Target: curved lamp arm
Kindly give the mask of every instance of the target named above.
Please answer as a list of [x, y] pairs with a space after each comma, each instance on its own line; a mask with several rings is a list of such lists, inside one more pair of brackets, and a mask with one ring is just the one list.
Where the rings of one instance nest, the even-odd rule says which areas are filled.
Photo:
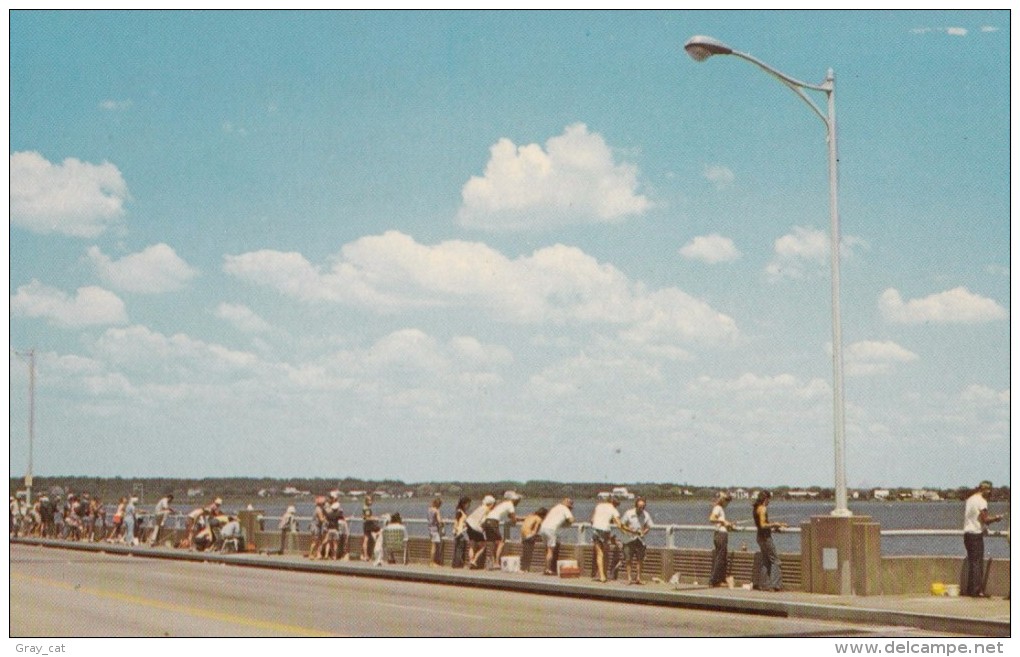
[[817, 116], [829, 127], [829, 120], [827, 116], [803, 90], [807, 89], [832, 94], [834, 87], [834, 80], [833, 71], [829, 69], [827, 78], [822, 84], [817, 85], [804, 82], [785, 74], [753, 56], [747, 53], [735, 50], [717, 40], [706, 36], [698, 35], [690, 38], [684, 47], [690, 56], [697, 61], [703, 61], [712, 55], [732, 55], [750, 62], [781, 82], [802, 99]]

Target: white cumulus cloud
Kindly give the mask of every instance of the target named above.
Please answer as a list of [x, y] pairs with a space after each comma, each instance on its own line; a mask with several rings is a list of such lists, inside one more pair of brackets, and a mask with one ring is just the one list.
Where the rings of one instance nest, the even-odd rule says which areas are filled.
[[[962, 37], [968, 35], [968, 29], [963, 27], [955, 26], [948, 27], [939, 27], [935, 28], [929, 27], [916, 27], [911, 29], [910, 32], [914, 34], [926, 34], [934, 32], [937, 32], [952, 36], [958, 36]], [[986, 29], [988, 27], [982, 27], [981, 32], [994, 31], [998, 28]]]
[[215, 316], [232, 324], [238, 329], [247, 333], [262, 333], [270, 331], [271, 327], [266, 321], [247, 306], [243, 304], [238, 304], [220, 303], [215, 312]]
[[604, 325], [616, 328], [622, 338], [632, 343], [669, 344], [679, 341], [731, 342], [738, 334], [734, 320], [675, 287], [650, 291], [611, 265], [599, 262], [576, 247], [556, 245], [539, 249], [532, 254], [512, 259], [482, 243], [449, 240], [434, 246], [423, 245], [394, 230], [382, 235], [364, 237], [344, 246], [329, 269], [315, 266], [300, 254], [265, 251], [225, 256], [224, 270], [231, 275], [305, 301], [354, 304], [385, 313], [409, 308], [452, 307], [475, 309], [503, 322], [534, 324]]
[[[770, 280], [774, 281], [784, 278], [798, 279], [825, 274], [829, 269], [830, 237], [829, 233], [813, 228], [794, 226], [792, 232], [775, 240], [774, 247], [775, 256], [766, 267], [765, 271]], [[841, 258], [846, 259], [853, 256], [853, 249], [858, 246], [866, 246], [865, 242], [855, 237], [842, 235], [840, 242]]]
[[735, 178], [734, 172], [727, 167], [720, 165], [706, 165], [704, 169], [704, 177], [709, 181], [714, 184], [717, 189], [722, 189], [728, 186], [734, 182]]
[[94, 344], [94, 353], [108, 363], [138, 372], [153, 373], [160, 369], [177, 376], [197, 372], [210, 373], [252, 368], [259, 363], [258, 357], [250, 353], [233, 350], [218, 344], [201, 341], [181, 333], [168, 336], [141, 325], [134, 325], [122, 328], [109, 328]]
[[124, 203], [129, 198], [127, 186], [117, 167], [107, 161], [97, 165], [70, 158], [58, 164], [51, 163], [37, 152], [17, 152], [10, 155], [10, 178], [11, 224], [39, 233], [56, 233], [79, 237], [95, 237], [120, 221], [124, 215]]
[[94, 246], [88, 249], [87, 256], [102, 279], [118, 290], [143, 293], [159, 293], [179, 289], [188, 281], [195, 277], [198, 272], [181, 259], [170, 246], [160, 243], [149, 247], [138, 253], [128, 255], [116, 261], [102, 253], [98, 247]]
[[47, 286], [34, 279], [31, 283], [19, 287], [15, 295], [11, 297], [11, 313], [18, 316], [48, 319], [53, 324], [67, 328], [111, 324], [122, 324], [127, 322], [127, 315], [123, 301], [112, 292], [96, 286], [79, 287], [73, 297], [58, 289]]
[[803, 278], [809, 268], [812, 273], [823, 271], [829, 251], [829, 235], [816, 229], [795, 226], [792, 232], [777, 239], [774, 244], [775, 258], [766, 266], [766, 272], [770, 279], [789, 278]]
[[650, 200], [638, 193], [637, 166], [615, 162], [612, 151], [600, 134], [591, 132], [582, 122], [567, 126], [563, 134], [547, 140], [544, 150], [539, 144], [517, 146], [509, 138], [503, 138], [490, 148], [490, 158], [483, 176], [472, 176], [462, 189], [463, 203], [457, 216], [462, 226], [491, 230], [524, 230], [548, 228], [577, 223], [614, 223], [622, 221], [629, 215], [641, 214], [651, 206]]
[[860, 341], [848, 345], [845, 351], [845, 363], [847, 373], [851, 375], [869, 375], [889, 372], [895, 364], [912, 362], [919, 358], [916, 354], [891, 341]]
[[662, 376], [657, 367], [641, 359], [625, 355], [612, 355], [592, 356], [582, 353], [553, 364], [532, 376], [529, 381], [529, 394], [544, 399], [571, 396], [579, 396], [590, 395], [594, 388], [615, 394], [621, 386], [626, 389], [633, 390], [650, 384], [654, 385], [661, 384]]
[[791, 374], [781, 374], [773, 376], [763, 375], [747, 372], [733, 379], [723, 379], [706, 376], [702, 376], [688, 386], [689, 391], [705, 394], [724, 394], [752, 398], [783, 397], [802, 400], [825, 398], [830, 394], [831, 388], [826, 381], [816, 378], [805, 381]]
[[732, 240], [715, 233], [707, 235], [695, 237], [679, 250], [680, 255], [688, 259], [696, 260], [710, 264], [714, 264], [734, 261], [742, 255]]
[[1005, 309], [993, 300], [973, 293], [964, 287], [958, 287], [953, 289], [905, 302], [898, 290], [891, 288], [884, 291], [879, 298], [879, 307], [885, 319], [891, 322], [908, 324], [929, 323], [950, 324], [977, 324], [1006, 318], [1008, 314]]

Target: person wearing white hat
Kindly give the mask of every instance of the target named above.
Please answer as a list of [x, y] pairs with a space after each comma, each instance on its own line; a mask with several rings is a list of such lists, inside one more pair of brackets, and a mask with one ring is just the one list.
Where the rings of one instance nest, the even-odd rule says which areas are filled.
[[501, 558], [506, 541], [501, 532], [502, 527], [515, 525], [517, 521], [516, 514], [516, 504], [521, 500], [521, 496], [514, 491], [506, 491], [503, 501], [493, 507], [486, 516], [483, 525], [486, 542], [494, 542], [494, 561], [489, 566], [489, 570], [496, 570], [500, 568]]
[[478, 562], [479, 557], [485, 553], [486, 540], [483, 528], [484, 519], [495, 505], [496, 499], [491, 495], [486, 495], [483, 499], [481, 505], [472, 511], [468, 516], [466, 522], [468, 537], [471, 542], [469, 553], [469, 569], [478, 569], [482, 567]]
[[213, 517], [217, 516], [221, 514], [221, 509], [223, 502], [222, 498], [217, 497], [216, 499], [205, 508], [208, 516]]

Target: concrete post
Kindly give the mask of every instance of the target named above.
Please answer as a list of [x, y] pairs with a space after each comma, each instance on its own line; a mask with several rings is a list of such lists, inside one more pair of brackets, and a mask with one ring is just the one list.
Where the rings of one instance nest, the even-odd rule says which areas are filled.
[[813, 536], [811, 528], [813, 524], [810, 521], [800, 524], [801, 560], [801, 588], [803, 591], [810, 592], [814, 590], [812, 584], [812, 557], [814, 553], [813, 544], [812, 540]]
[[809, 524], [802, 525], [802, 564], [806, 567], [802, 574], [805, 590], [810, 592], [843, 595], [875, 595], [881, 593], [881, 563], [879, 525], [866, 516], [813, 516]]

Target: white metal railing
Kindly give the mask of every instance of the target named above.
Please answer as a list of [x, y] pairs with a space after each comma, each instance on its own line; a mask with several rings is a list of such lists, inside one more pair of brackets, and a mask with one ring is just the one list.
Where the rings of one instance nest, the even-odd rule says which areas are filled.
[[[661, 535], [666, 548], [673, 549], [677, 547], [677, 536], [682, 532], [715, 532], [715, 525], [659, 524], [650, 528], [655, 535]], [[964, 534], [963, 529], [880, 529], [880, 536], [885, 537], [943, 537], [960, 536]], [[591, 543], [590, 533], [591, 524], [587, 522], [578, 522], [560, 532], [566, 536], [573, 535], [575, 545], [583, 545]], [[282, 515], [260, 516], [260, 531], [273, 533], [277, 531], [278, 523]], [[167, 529], [183, 529], [186, 525], [187, 514], [178, 512], [170, 515], [164, 526]], [[139, 508], [136, 512], [138, 520], [144, 522], [143, 529], [148, 533], [151, 529], [151, 519], [155, 514]], [[423, 529], [427, 527], [427, 520], [416, 518], [404, 518], [402, 522], [410, 528]], [[985, 535], [994, 538], [1010, 539], [1010, 530], [988, 530]], [[309, 516], [296, 516], [300, 529], [309, 530], [314, 517]], [[503, 535], [510, 540], [514, 532], [519, 530], [516, 524], [506, 523], [501, 527]], [[752, 526], [738, 526], [728, 530], [732, 533], [756, 533], [756, 528]], [[801, 531], [800, 526], [783, 527], [778, 533], [799, 535]], [[363, 518], [354, 516], [345, 519], [349, 526], [354, 525], [360, 527], [364, 522]], [[443, 521], [446, 537], [451, 535], [453, 521], [448, 519]], [[107, 515], [107, 529], [111, 524], [112, 514]]]
[[[661, 524], [652, 526], [652, 532], [664, 534], [666, 548], [676, 549], [676, 536], [681, 532], [714, 532], [717, 528], [713, 525], [701, 525]], [[964, 532], [960, 529], [880, 529], [880, 536], [962, 536]], [[561, 531], [574, 534], [574, 543], [581, 545], [591, 543], [590, 534], [591, 524], [587, 522], [573, 523], [569, 528]], [[266, 532], [276, 531], [276, 527], [281, 516], [263, 516]], [[403, 523], [412, 527], [427, 527], [427, 520], [412, 518], [402, 518]], [[729, 530], [730, 533], [757, 533], [755, 526], [737, 526]], [[988, 531], [985, 536], [1009, 539], [1009, 530]], [[515, 525], [508, 523], [501, 528], [504, 536], [509, 540], [513, 531], [520, 529]], [[792, 526], [773, 531], [785, 534], [801, 534], [801, 527]], [[313, 519], [312, 517], [296, 516], [300, 527], [307, 527]], [[349, 525], [363, 523], [363, 519], [359, 517], [346, 518]], [[453, 520], [444, 520], [443, 524], [446, 529], [452, 529]]]

